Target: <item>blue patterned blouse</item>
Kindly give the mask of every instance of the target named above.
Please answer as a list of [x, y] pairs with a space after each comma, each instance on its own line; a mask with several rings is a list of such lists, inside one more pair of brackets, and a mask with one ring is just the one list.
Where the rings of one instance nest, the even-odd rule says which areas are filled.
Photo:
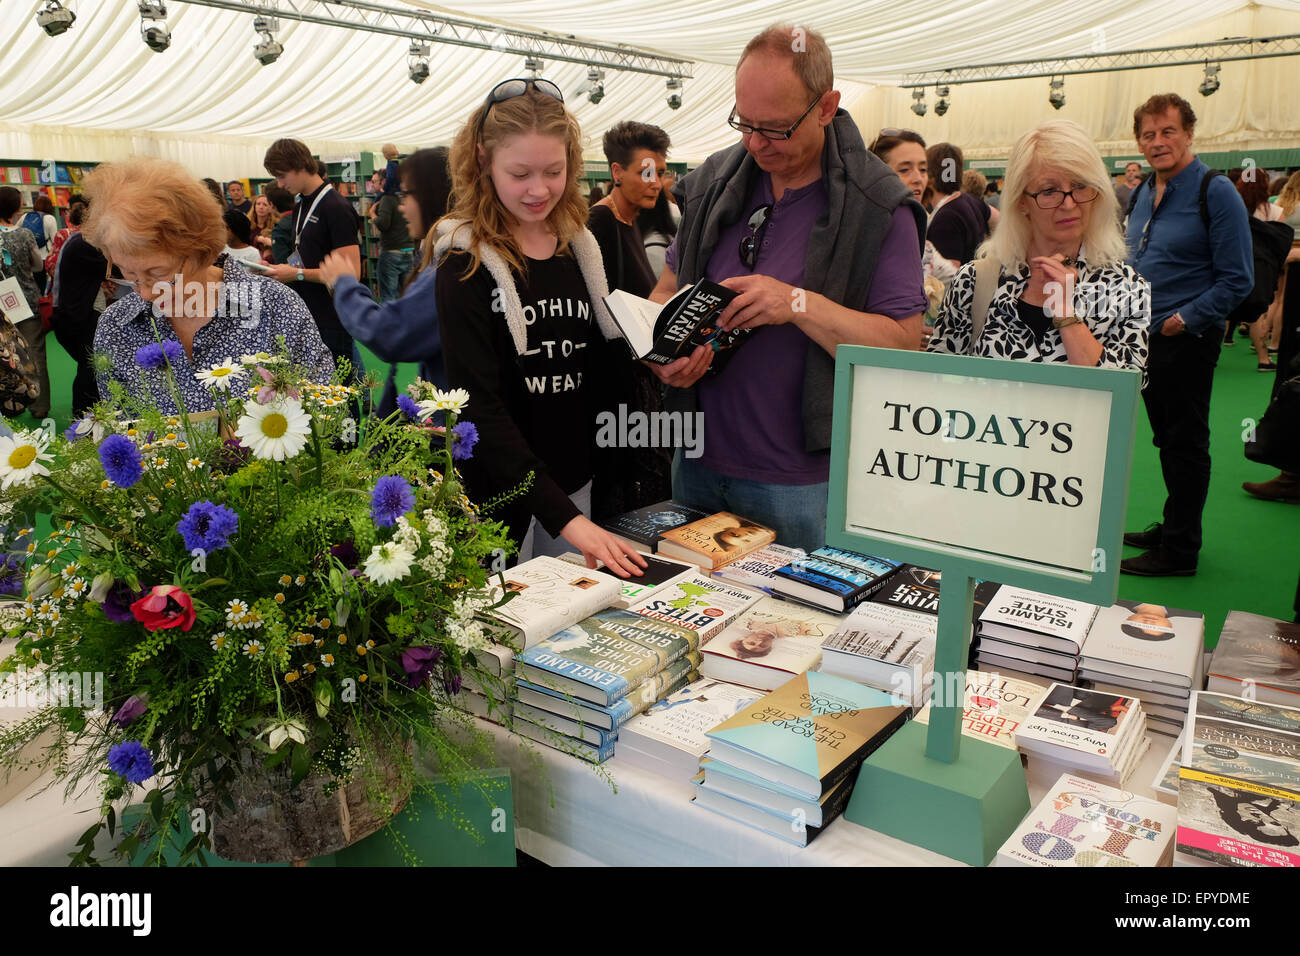
[[[284, 336], [291, 362], [315, 370], [311, 378], [323, 384], [333, 379], [334, 363], [304, 302], [297, 293], [279, 281], [250, 273], [233, 258], [223, 254], [216, 262], [223, 270], [223, 282], [209, 294], [210, 321], [194, 333], [191, 358], [176, 346], [166, 350], [177, 357], [171, 364], [187, 411], [194, 412], [214, 409], [211, 387], [196, 380], [195, 373], [232, 359], [238, 363], [242, 354], [277, 353], [276, 336]], [[163, 370], [143, 367], [136, 361], [137, 352], [149, 343], [180, 342], [167, 316], [154, 316], [151, 306], [134, 290], [102, 313], [94, 339], [94, 352], [111, 358], [111, 370], [98, 373], [98, 387], [101, 398], [108, 398], [110, 381], [120, 381], [131, 396], [150, 401], [163, 413], [179, 413]]]

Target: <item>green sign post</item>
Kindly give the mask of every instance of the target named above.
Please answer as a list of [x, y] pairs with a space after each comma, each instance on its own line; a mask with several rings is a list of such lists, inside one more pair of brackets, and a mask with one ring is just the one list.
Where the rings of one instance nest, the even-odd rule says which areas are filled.
[[837, 350], [827, 544], [939, 569], [942, 576], [930, 726], [908, 723], [865, 762], [845, 815], [848, 820], [972, 864], [986, 865], [1030, 808], [1018, 752], [961, 736], [975, 581], [990, 580], [1107, 606], [1115, 600], [1140, 378], [1136, 372], [844, 346]]

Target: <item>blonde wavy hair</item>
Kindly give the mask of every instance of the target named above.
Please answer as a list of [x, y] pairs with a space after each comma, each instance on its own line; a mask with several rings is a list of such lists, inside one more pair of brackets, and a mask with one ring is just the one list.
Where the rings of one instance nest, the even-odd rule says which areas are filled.
[[[497, 251], [516, 272], [526, 273], [526, 258], [510, 231], [515, 221], [498, 198], [490, 173], [494, 152], [512, 137], [533, 133], [555, 137], [566, 143], [566, 188], [545, 222], [558, 239], [557, 254], [565, 253], [572, 238], [586, 228], [589, 206], [577, 182], [584, 168], [580, 126], [561, 102], [530, 87], [524, 95], [476, 109], [453, 142], [448, 158], [454, 204], [444, 219], [468, 221], [471, 264], [462, 278], [467, 279], [479, 269], [483, 247]], [[482, 137], [476, 135], [481, 123]], [[480, 162], [479, 146], [484, 151]]]
[[110, 260], [125, 256], [133, 257], [153, 253], [164, 253], [181, 258], [189, 266], [210, 266], [225, 248], [226, 232], [222, 207], [215, 203], [207, 187], [179, 164], [154, 158], [138, 158], [127, 161], [100, 165], [83, 180], [83, 192], [91, 202], [82, 229], [85, 240], [103, 252]]
[[1096, 145], [1083, 127], [1071, 120], [1053, 119], [1041, 123], [1021, 136], [1011, 149], [1004, 179], [1001, 220], [991, 236], [978, 250], [977, 257], [993, 256], [1005, 267], [1018, 268], [1027, 265], [1027, 251], [1031, 236], [1029, 220], [1020, 207], [1021, 202], [1034, 202], [1025, 194], [1033, 178], [1045, 169], [1062, 172], [1069, 179], [1094, 187], [1099, 193], [1093, 202], [1088, 227], [1083, 239], [1088, 267], [1106, 267], [1123, 262], [1127, 254], [1124, 238], [1119, 226], [1119, 210], [1111, 179]]
[[1289, 217], [1300, 203], [1300, 170], [1290, 176], [1279, 193], [1277, 203], [1283, 214], [1283, 218]]

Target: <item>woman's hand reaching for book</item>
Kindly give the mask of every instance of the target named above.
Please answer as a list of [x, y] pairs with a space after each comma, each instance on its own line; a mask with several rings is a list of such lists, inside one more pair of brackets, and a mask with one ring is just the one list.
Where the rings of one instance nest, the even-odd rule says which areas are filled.
[[676, 360], [666, 365], [661, 365], [650, 362], [644, 362], [662, 382], [670, 386], [681, 388], [688, 388], [694, 385], [705, 373], [711, 365], [714, 353], [709, 345], [700, 345], [695, 348], [691, 355]]
[[588, 568], [595, 568], [598, 561], [602, 562], [620, 577], [640, 576], [646, 565], [645, 560], [634, 550], [584, 516], [579, 515], [566, 524], [560, 533], [562, 537], [581, 552], [586, 559]]

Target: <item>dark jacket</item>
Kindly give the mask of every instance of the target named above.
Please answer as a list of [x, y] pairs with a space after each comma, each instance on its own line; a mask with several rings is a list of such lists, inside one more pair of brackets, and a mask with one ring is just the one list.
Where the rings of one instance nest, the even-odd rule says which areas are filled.
[[[826, 128], [822, 164], [828, 199], [827, 215], [816, 224], [807, 251], [803, 286], [853, 310], [865, 311], [878, 255], [897, 207], [906, 204], [915, 217], [923, 250], [927, 216], [894, 171], [868, 150], [852, 118], [841, 108]], [[741, 218], [760, 168], [741, 143], [713, 155], [680, 182], [675, 191], [683, 214], [677, 238], [677, 277], [679, 288], [704, 276], [721, 230]], [[810, 339], [806, 352], [802, 410], [806, 451], [818, 451], [830, 448], [833, 396], [834, 358]], [[698, 409], [696, 389], [669, 389], [666, 405], [680, 412]]]

